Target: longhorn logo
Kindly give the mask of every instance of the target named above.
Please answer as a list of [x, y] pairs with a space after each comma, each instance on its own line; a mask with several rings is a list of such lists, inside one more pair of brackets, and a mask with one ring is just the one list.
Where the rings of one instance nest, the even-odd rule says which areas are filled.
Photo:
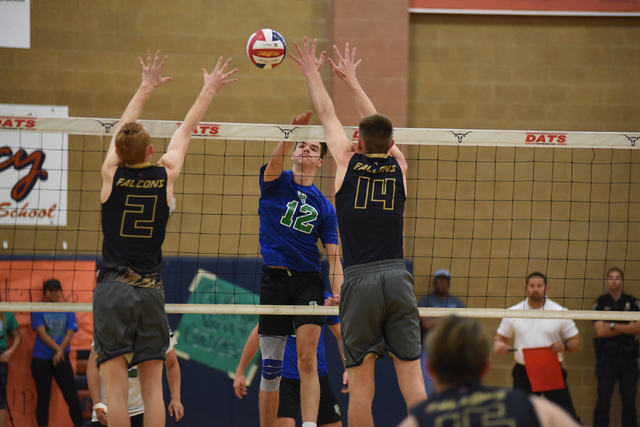
[[637, 141], [640, 140], [640, 136], [627, 136], [626, 134], [622, 134], [631, 142], [632, 147], [634, 147]]
[[284, 134], [286, 140], [287, 139], [288, 139], [293, 132], [294, 131], [300, 127], [295, 127], [291, 129], [285, 129], [278, 127], [280, 126], [275, 126]]
[[105, 130], [106, 134], [110, 133], [111, 129], [117, 125], [119, 121], [116, 121], [112, 123], [102, 123], [101, 121], [97, 120], [96, 120]]
[[458, 143], [461, 143], [464, 137], [466, 137], [472, 131], [468, 131], [465, 133], [458, 133], [451, 131], [450, 132], [458, 139]]

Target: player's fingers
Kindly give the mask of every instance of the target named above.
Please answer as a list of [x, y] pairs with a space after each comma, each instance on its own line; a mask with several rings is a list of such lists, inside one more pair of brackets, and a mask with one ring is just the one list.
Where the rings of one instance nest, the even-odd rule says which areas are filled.
[[[344, 58], [347, 59], [349, 59], [349, 44], [347, 41], [345, 44], [345, 54]], [[353, 58], [350, 59], [353, 60]]]
[[216, 65], [214, 68], [213, 72], [220, 71], [221, 69], [224, 70], [224, 66], [222, 64], [223, 60], [224, 60], [222, 56], [220, 56], [217, 61]]
[[153, 64], [154, 67], [156, 67], [158, 63], [161, 53], [160, 49], [158, 49], [155, 56]]
[[139, 64], [142, 65], [140, 66], [144, 68], [145, 67], [145, 63], [144, 62], [140, 56], [138, 56]]
[[151, 51], [149, 50], [147, 50], [147, 67], [150, 67], [151, 65]]
[[[238, 72], [238, 69], [236, 68], [232, 70], [225, 74], [225, 75], [222, 77], [226, 79], [227, 77], [232, 75]], [[225, 68], [226, 66], [228, 64], [225, 64]]]
[[312, 45], [310, 54], [315, 58], [315, 54], [317, 45], [317, 39], [314, 39], [312, 43]]
[[334, 53], [338, 59], [342, 60], [342, 56], [339, 51], [339, 50], [336, 45], [333, 45], [333, 49]]
[[[160, 61], [159, 68], [163, 68], [168, 59], [168, 55], [165, 55], [161, 62]], [[159, 50], [158, 52], [160, 52]]]
[[[300, 65], [300, 61], [293, 53], [289, 52], [288, 51], [288, 55], [295, 63], [296, 61], [296, 64]], [[297, 45], [296, 43], [296, 47], [298, 47]], [[299, 51], [300, 51], [299, 47], [298, 50]]]
[[351, 62], [353, 62], [355, 58], [356, 53], [356, 49], [355, 46], [352, 50], [351, 57]]
[[355, 68], [362, 62], [362, 59], [358, 60], [354, 65], [354, 69]]
[[164, 83], [168, 81], [172, 81], [173, 80], [172, 77], [164, 77], [163, 79], [162, 77], [162, 82]]

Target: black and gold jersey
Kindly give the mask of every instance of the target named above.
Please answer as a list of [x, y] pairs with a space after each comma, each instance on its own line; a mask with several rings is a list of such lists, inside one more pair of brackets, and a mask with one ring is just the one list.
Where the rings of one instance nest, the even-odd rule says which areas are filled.
[[419, 427], [447, 427], [464, 426], [471, 427], [494, 426], [529, 427], [540, 427], [540, 423], [534, 408], [527, 396], [519, 390], [505, 389], [475, 385], [451, 387], [450, 388], [435, 394], [425, 401], [411, 408], [410, 413], [416, 417]]
[[396, 159], [385, 154], [363, 155], [356, 152], [351, 159], [340, 190], [336, 194], [335, 200], [344, 260], [344, 267], [384, 260], [403, 259], [403, 216], [406, 197], [402, 171]]
[[161, 270], [162, 264], [162, 254], [161, 247], [164, 241], [169, 211], [167, 200], [167, 173], [164, 167], [143, 164], [117, 168], [110, 197], [102, 206], [103, 260], [98, 279], [100, 281], [117, 281], [143, 287], [162, 288]]

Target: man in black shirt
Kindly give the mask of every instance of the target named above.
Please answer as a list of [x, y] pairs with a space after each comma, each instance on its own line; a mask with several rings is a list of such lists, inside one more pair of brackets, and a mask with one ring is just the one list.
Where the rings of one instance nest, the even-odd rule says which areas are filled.
[[[594, 427], [609, 427], [610, 404], [615, 385], [618, 380], [622, 404], [622, 427], [638, 427], [636, 404], [637, 381], [639, 376], [638, 362], [638, 342], [635, 335], [640, 333], [640, 322], [607, 322], [599, 320], [593, 323], [597, 338], [593, 341], [597, 356], [596, 373], [598, 381], [598, 394], [593, 423]], [[623, 293], [624, 273], [620, 268], [614, 267], [607, 270], [606, 281], [608, 292], [597, 299], [593, 310], [604, 311], [640, 311], [640, 304], [633, 296]]]
[[468, 426], [466, 427], [497, 426], [528, 427], [578, 427], [576, 421], [565, 411], [557, 405], [534, 395], [528, 396], [520, 390], [481, 386], [481, 379], [488, 373], [491, 344], [487, 330], [482, 324], [471, 319], [451, 316], [443, 319], [430, 333], [428, 339], [428, 368], [433, 380], [435, 393], [431, 397], [411, 408], [410, 414], [399, 427]]
[[383, 356], [385, 350], [392, 354], [400, 388], [408, 408], [426, 397], [420, 364], [421, 348], [419, 318], [412, 277], [403, 262], [403, 216], [406, 197], [406, 159], [392, 141], [393, 125], [387, 117], [378, 113], [360, 86], [354, 72], [360, 61], [354, 63], [355, 49], [350, 52], [347, 44], [344, 59], [334, 45], [334, 51], [339, 60], [338, 65], [328, 60], [336, 75], [346, 83], [354, 98], [361, 117], [357, 150], [346, 135], [319, 74], [325, 54], [321, 54], [318, 60], [315, 55], [316, 41], [310, 46], [305, 36], [303, 52], [296, 42], [298, 57], [290, 54], [308, 81], [311, 96], [324, 129], [327, 145], [337, 165], [335, 178], [336, 208], [344, 258], [344, 282], [339, 302], [342, 327], [344, 356], [350, 383], [350, 396], [348, 419], [350, 425], [362, 427], [373, 426], [372, 403], [374, 392], [375, 358]]
[[103, 261], [93, 298], [94, 334], [96, 361], [101, 370], [109, 406], [109, 426], [130, 426], [127, 401], [128, 393], [128, 368], [137, 364], [145, 410], [145, 425], [165, 426], [165, 413], [162, 391], [162, 367], [169, 341], [169, 328], [164, 307], [164, 294], [161, 275], [162, 255], [161, 247], [164, 239], [174, 183], [180, 173], [193, 131], [203, 117], [216, 93], [226, 85], [237, 80], [228, 78], [238, 70], [226, 71], [231, 61], [220, 58], [211, 74], [202, 68], [204, 83], [199, 96], [183, 122], [175, 132], [165, 153], [154, 166], [150, 162], [154, 152], [149, 133], [136, 121], [155, 88], [172, 79], [160, 76], [167, 57], [161, 59], [160, 50], [152, 61], [151, 52], [147, 50], [147, 63], [138, 57], [142, 70], [142, 83], [126, 109], [115, 131], [101, 170], [103, 182], [101, 191], [103, 242]]

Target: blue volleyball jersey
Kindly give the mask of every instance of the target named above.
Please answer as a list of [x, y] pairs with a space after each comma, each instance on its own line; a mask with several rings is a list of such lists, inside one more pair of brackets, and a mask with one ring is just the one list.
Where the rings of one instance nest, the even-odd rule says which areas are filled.
[[321, 270], [319, 249], [316, 245], [319, 238], [323, 244], [338, 244], [336, 215], [333, 206], [315, 185], [307, 186], [300, 185], [294, 182], [292, 171], [284, 171], [276, 180], [265, 182], [264, 177], [265, 164], [260, 171], [260, 183], [261, 195], [259, 203], [260, 231], [260, 252], [267, 267], [282, 267], [301, 272], [317, 272]]
[[[296, 336], [288, 336], [284, 355], [282, 371], [282, 376], [286, 378], [300, 380], [298, 369], [297, 347], [296, 340]], [[327, 325], [331, 326], [340, 322], [339, 316], [326, 316], [326, 323], [322, 326], [317, 351], [317, 364], [318, 376], [321, 377], [328, 374], [328, 370], [326, 360], [324, 336], [325, 338], [325, 330]], [[325, 299], [333, 295], [325, 291]]]

